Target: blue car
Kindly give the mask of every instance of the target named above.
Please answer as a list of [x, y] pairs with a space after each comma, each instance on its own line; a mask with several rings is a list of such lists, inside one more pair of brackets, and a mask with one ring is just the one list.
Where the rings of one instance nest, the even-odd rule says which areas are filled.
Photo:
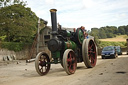
[[114, 58], [118, 57], [118, 56], [115, 46], [106, 46], [108, 47], [104, 47], [101, 54], [102, 59], [109, 58]]
[[120, 46], [116, 46], [116, 50], [118, 54], [118, 55], [122, 55], [121, 47]]

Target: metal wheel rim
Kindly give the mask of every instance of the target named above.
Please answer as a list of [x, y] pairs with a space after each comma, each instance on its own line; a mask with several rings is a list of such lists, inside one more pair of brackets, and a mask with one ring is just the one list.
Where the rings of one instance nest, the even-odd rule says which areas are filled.
[[38, 54], [35, 61], [35, 67], [38, 74], [42, 76], [47, 74], [49, 72], [50, 68], [50, 61], [49, 57], [46, 53], [42, 53], [42, 52]]
[[[95, 66], [96, 65], [97, 57], [97, 49], [95, 44], [93, 40], [91, 39], [84, 39], [82, 46], [82, 54], [83, 60], [87, 68], [91, 68]], [[93, 44], [94, 46], [92, 46], [92, 42]], [[93, 47], [93, 49], [91, 48]]]
[[97, 56], [96, 53], [96, 48], [94, 43], [91, 39], [89, 42], [88, 49], [88, 56], [92, 66], [94, 67], [96, 64], [97, 59], [96, 56]]
[[71, 75], [69, 74], [74, 74], [76, 70], [77, 65], [77, 61], [75, 55], [76, 54], [72, 51], [74, 50], [68, 49], [64, 52], [63, 59], [63, 64], [64, 68], [67, 73], [67, 74]]

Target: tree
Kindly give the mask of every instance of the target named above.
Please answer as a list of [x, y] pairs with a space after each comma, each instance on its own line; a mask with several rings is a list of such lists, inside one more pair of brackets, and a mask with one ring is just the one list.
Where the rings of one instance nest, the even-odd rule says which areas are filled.
[[31, 37], [36, 33], [37, 27], [37, 22], [38, 18], [34, 12], [32, 12], [30, 8], [25, 8], [25, 6], [21, 4], [15, 4], [10, 6], [4, 7], [3, 6], [0, 10], [0, 36], [6, 36], [6, 41], [11, 42], [29, 42], [31, 41]]
[[108, 33], [111, 33], [116, 34], [117, 32], [117, 27], [113, 26], [106, 26], [106, 27], [108, 31]]
[[107, 33], [107, 38], [112, 38], [117, 36], [112, 33]]
[[26, 2], [27, 4], [26, 0], [25, 2], [22, 0], [23, 1], [19, 0], [0, 0], [0, 7], [5, 7], [16, 4], [20, 4], [24, 6], [26, 6]]
[[118, 28], [115, 26], [108, 26], [97, 28], [92, 28], [90, 34], [91, 35], [97, 37], [99, 39], [112, 38], [117, 36], [115, 35], [121, 35], [119, 34], [124, 35], [124, 34], [128, 35], [128, 25], [126, 26], [119, 26]]
[[97, 28], [91, 28], [91, 30], [90, 35], [95, 36], [97, 36], [99, 39], [99, 29]]
[[128, 35], [128, 25], [126, 26], [124, 26], [125, 34]]
[[121, 33], [123, 36], [125, 33], [125, 31], [124, 26], [119, 26], [118, 29], [118, 33]]
[[104, 39], [107, 38], [106, 33], [104, 29], [99, 29], [99, 37], [100, 39]]

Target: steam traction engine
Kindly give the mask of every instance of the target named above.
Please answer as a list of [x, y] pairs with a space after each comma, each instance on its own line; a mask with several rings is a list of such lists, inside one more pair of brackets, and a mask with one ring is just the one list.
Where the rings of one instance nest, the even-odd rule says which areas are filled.
[[91, 68], [95, 66], [96, 65], [97, 57], [97, 52], [96, 45], [94, 41], [95, 40], [90, 38], [86, 39], [84, 33], [84, 31], [80, 28], [79, 28], [74, 32], [70, 32], [66, 30], [58, 29], [57, 28], [56, 11], [58, 10], [54, 9], [52, 9], [50, 10], [51, 14], [52, 28], [52, 33], [51, 31], [52, 38], [48, 43], [48, 48], [51, 52], [51, 55], [52, 59], [50, 59], [47, 53], [41, 52], [36, 56], [35, 65], [36, 70], [38, 74], [42, 76], [48, 73], [50, 69], [51, 64], [56, 64], [61, 63], [62, 67], [65, 69], [66, 73], [70, 75], [70, 74], [74, 74], [77, 67], [77, 63], [82, 62], [84, 62], [87, 68]]

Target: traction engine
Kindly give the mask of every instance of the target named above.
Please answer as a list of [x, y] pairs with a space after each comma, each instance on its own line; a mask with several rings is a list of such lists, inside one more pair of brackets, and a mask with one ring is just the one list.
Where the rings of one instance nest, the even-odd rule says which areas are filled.
[[60, 63], [62, 67], [63, 67], [66, 72], [66, 73], [70, 75], [75, 73], [77, 67], [77, 63], [84, 62], [84, 63], [87, 68], [91, 68], [95, 66], [96, 65], [97, 57], [97, 49], [96, 45], [94, 41], [94, 38], [85, 38], [84, 31], [80, 28], [76, 28], [78, 29], [74, 32], [69, 31], [59, 28], [59, 29], [57, 28], [56, 9], [52, 9], [50, 10], [51, 14], [52, 29], [51, 36], [52, 34], [52, 39], [49, 40], [47, 44], [48, 45], [48, 49], [51, 51], [51, 55], [52, 59], [51, 60], [47, 53], [43, 52], [39, 52], [36, 57], [35, 63], [35, 67], [38, 74], [42, 76], [47, 74], [49, 72], [51, 64], [56, 64]]

